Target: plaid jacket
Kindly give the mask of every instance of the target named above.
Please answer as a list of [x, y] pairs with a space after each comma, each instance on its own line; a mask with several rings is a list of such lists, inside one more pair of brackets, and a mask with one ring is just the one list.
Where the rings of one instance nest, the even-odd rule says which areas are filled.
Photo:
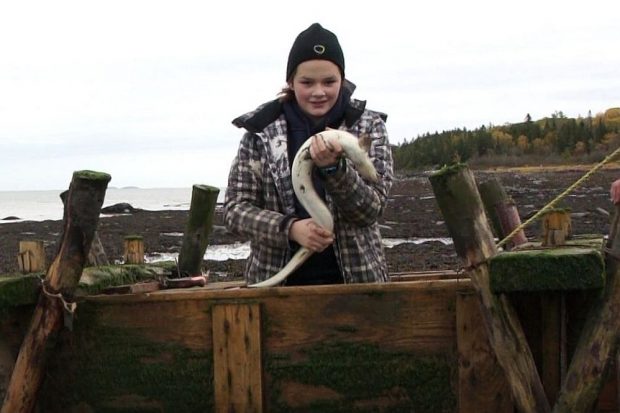
[[[230, 170], [224, 205], [225, 224], [231, 232], [249, 239], [251, 243], [251, 252], [245, 268], [245, 275], [247, 283], [255, 283], [266, 279], [277, 273], [291, 258], [288, 235], [290, 227], [294, 220], [294, 199], [287, 147], [287, 124], [278, 101], [272, 101], [234, 120], [233, 124], [246, 129]], [[326, 201], [334, 217], [335, 253], [346, 283], [379, 282], [388, 282], [388, 271], [377, 221], [384, 209], [393, 178], [393, 163], [383, 114], [364, 109], [365, 101], [351, 100], [350, 109], [341, 128], [357, 136], [368, 134], [372, 140], [369, 155], [377, 171], [379, 178], [378, 183], [372, 184], [363, 180], [348, 160], [345, 168], [334, 175], [325, 178]]]

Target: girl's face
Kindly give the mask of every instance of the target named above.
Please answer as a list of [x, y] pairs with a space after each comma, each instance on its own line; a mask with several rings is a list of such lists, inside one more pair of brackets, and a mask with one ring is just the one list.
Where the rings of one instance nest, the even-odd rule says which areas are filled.
[[342, 78], [338, 66], [330, 61], [324, 60], [308, 60], [298, 65], [292, 80], [288, 85], [293, 91], [298, 104], [305, 114], [314, 119], [322, 118], [336, 103], [342, 83]]

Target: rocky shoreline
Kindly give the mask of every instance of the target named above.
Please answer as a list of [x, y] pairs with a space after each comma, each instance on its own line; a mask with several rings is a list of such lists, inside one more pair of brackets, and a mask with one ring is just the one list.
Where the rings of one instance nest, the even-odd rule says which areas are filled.
[[[429, 238], [433, 239], [450, 238], [436, 204], [427, 174], [414, 174], [395, 179], [386, 209], [380, 221], [383, 237], [388, 240], [397, 239]], [[102, 215], [99, 224], [98, 232], [107, 255], [111, 261], [118, 260], [122, 257], [123, 240], [126, 235], [140, 235], [144, 237], [146, 254], [166, 253], [173, 254], [179, 252], [188, 215], [187, 211], [157, 211], [135, 210], [125, 214], [108, 216]], [[585, 174], [583, 167], [559, 171], [542, 169], [533, 171], [493, 171], [475, 172], [477, 183], [493, 178], [499, 179], [506, 191], [516, 202], [522, 221], [531, 216]], [[608, 234], [610, 217], [615, 208], [609, 199], [609, 186], [620, 174], [619, 169], [604, 169], [594, 174], [589, 180], [569, 194], [558, 206], [570, 208], [573, 221], [573, 233], [578, 234]], [[19, 241], [35, 239], [44, 241], [46, 253], [50, 262], [56, 252], [62, 229], [62, 221], [22, 222], [5, 221], [0, 226], [0, 275], [17, 271], [17, 256]], [[451, 245], [436, 240], [418, 244], [408, 241], [385, 249], [391, 273], [427, 270], [458, 269], [460, 263]], [[223, 261], [208, 260], [204, 263], [206, 268], [226, 279], [236, 279], [242, 276], [245, 259]], [[230, 234], [224, 229], [221, 209], [217, 209], [209, 245], [232, 244], [245, 241]], [[536, 239], [540, 232], [540, 223], [536, 222], [524, 230], [530, 240]]]

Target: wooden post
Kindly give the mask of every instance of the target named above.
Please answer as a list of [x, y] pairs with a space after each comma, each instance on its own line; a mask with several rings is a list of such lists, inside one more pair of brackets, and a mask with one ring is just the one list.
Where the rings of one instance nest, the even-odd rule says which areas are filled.
[[571, 238], [572, 234], [572, 229], [570, 211], [558, 209], [556, 210], [552, 210], [544, 214], [542, 222], [543, 230], [542, 243], [541, 241], [542, 246], [558, 246], [565, 245], [565, 241]]
[[[103, 246], [100, 239], [97, 231], [95, 231], [92, 243], [89, 249], [87, 263], [90, 266], [100, 266], [109, 265], [109, 261], [106, 254]], [[60, 197], [64, 206], [68, 194], [68, 190], [61, 192]]]
[[214, 369], [214, 384], [215, 412], [219, 413], [238, 412], [248, 412], [259, 413], [263, 411], [262, 400], [262, 374], [260, 324], [260, 304], [218, 304], [213, 306], [212, 316]]
[[486, 212], [492, 226], [492, 230], [498, 238], [503, 238], [503, 232], [498, 214], [495, 206], [507, 200], [508, 196], [500, 182], [497, 178], [493, 178], [478, 184], [478, 190]]
[[487, 260], [498, 253], [472, 172], [463, 163], [445, 168], [430, 177], [433, 190], [451, 236], [457, 253], [469, 270], [471, 281], [479, 296], [483, 318], [489, 337], [490, 343], [505, 373], [512, 392], [514, 402], [522, 412], [549, 412], [550, 408], [528, 344], [517, 316], [507, 297], [503, 295], [496, 296], [490, 290]]
[[606, 264], [607, 281], [602, 296], [599, 301], [594, 304], [585, 323], [562, 386], [553, 412], [557, 413], [572, 412], [570, 413], [590, 412], [595, 403], [604, 384], [611, 362], [615, 356], [618, 343], [618, 333], [620, 326], [620, 207], [616, 206], [615, 214], [610, 227], [610, 234], [607, 245]]
[[27, 240], [19, 242], [19, 252], [17, 257], [18, 263], [19, 271], [23, 273], [41, 272], [45, 271], [46, 260], [46, 256], [43, 240]]
[[[491, 221], [495, 234], [501, 239], [505, 237], [521, 224], [520, 217], [514, 200], [508, 196], [498, 179], [494, 178], [479, 185], [480, 196], [485, 207], [486, 212]], [[526, 243], [527, 239], [523, 230], [520, 230], [506, 245], [506, 249], [510, 249], [516, 246]]]
[[2, 408], [0, 413], [28, 413], [33, 410], [38, 392], [44, 376], [46, 352], [50, 345], [49, 340], [60, 329], [63, 312], [63, 301], [71, 299], [79, 281], [98, 221], [110, 175], [91, 171], [77, 171], [73, 175], [64, 210], [63, 232], [57, 255], [48, 269], [44, 283], [44, 292], [40, 296], [13, 370]]
[[124, 237], [124, 264], [144, 264], [145, 261], [144, 256], [144, 242], [142, 236], [134, 235]]
[[95, 231], [93, 239], [88, 255], [88, 259], [87, 261], [89, 266], [105, 266], [109, 265], [109, 261], [106, 253], [102, 243], [99, 236], [98, 231]]
[[213, 223], [215, 207], [219, 193], [219, 188], [203, 185], [194, 185], [193, 188], [189, 217], [183, 239], [181, 250], [179, 254], [179, 277], [194, 276], [202, 274], [203, 261]]

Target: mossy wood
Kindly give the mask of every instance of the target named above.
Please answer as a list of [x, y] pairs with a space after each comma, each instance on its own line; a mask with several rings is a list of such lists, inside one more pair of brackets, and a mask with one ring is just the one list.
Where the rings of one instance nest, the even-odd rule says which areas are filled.
[[[70, 299], [79, 281], [98, 222], [100, 211], [110, 177], [106, 174], [89, 171], [77, 171], [73, 175], [64, 209], [63, 232], [57, 254], [46, 273], [45, 282], [50, 294], [60, 294]], [[39, 389], [44, 376], [46, 361], [46, 349], [49, 345], [48, 341], [60, 330], [62, 314], [62, 305], [57, 298], [53, 298], [41, 293], [32, 318], [30, 326], [21, 346], [11, 377], [1, 411], [3, 413], [31, 412], [33, 410]]]
[[[513, 199], [508, 196], [498, 179], [492, 179], [478, 185], [481, 198], [487, 214], [491, 221], [495, 233], [498, 238], [502, 239], [512, 233], [514, 229], [521, 225], [521, 221], [516, 204]], [[506, 249], [510, 249], [516, 246], [521, 245], [527, 242], [527, 237], [522, 229], [512, 237], [506, 244]]]
[[202, 274], [203, 261], [213, 224], [215, 207], [219, 193], [219, 188], [203, 185], [193, 185], [192, 196], [188, 220], [184, 234], [181, 250], [179, 254], [179, 276], [193, 276]]
[[[276, 412], [452, 412], [469, 413], [510, 411], [511, 393], [505, 377], [488, 342], [477, 295], [468, 279], [459, 274], [450, 279], [396, 282], [381, 284], [253, 289], [239, 288], [239, 283], [211, 283], [204, 287], [184, 290], [162, 290], [147, 294], [90, 296], [81, 299], [73, 332], [61, 330], [38, 402], [38, 408], [44, 412], [92, 411], [119, 412], [136, 411], [213, 412], [227, 409], [216, 402], [231, 391], [251, 399], [260, 380], [263, 411]], [[31, 307], [6, 308], [4, 318], [0, 318], [0, 350], [19, 346]], [[610, 407], [605, 412], [617, 412], [614, 394], [608, 394], [601, 404]], [[227, 369], [215, 367], [215, 359], [225, 354], [233, 356], [225, 358]], [[258, 344], [262, 371], [249, 371], [245, 361], [258, 365]], [[610, 380], [607, 387], [613, 390], [616, 380]]]
[[469, 273], [472, 283], [478, 294], [482, 308], [483, 319], [489, 336], [489, 340], [498, 360], [504, 371], [511, 389], [514, 401], [522, 412], [549, 412], [550, 408], [528, 344], [517, 316], [508, 299], [502, 295], [494, 295], [490, 288], [489, 271], [486, 261], [497, 254], [497, 249], [475, 181], [473, 174], [465, 164], [458, 164], [443, 169], [430, 177], [435, 196], [453, 241], [457, 253], [465, 265], [470, 268]]
[[617, 261], [620, 256], [620, 208], [616, 205], [616, 210], [611, 224], [607, 247], [609, 251], [606, 256], [606, 270], [607, 282], [599, 300], [593, 306], [586, 321], [562, 386], [553, 413], [560, 413], [569, 412], [573, 413], [590, 412], [597, 399], [605, 381], [610, 365], [614, 359], [617, 351], [618, 339], [618, 331], [620, 331], [620, 266]]
[[[452, 412], [457, 409], [456, 297], [458, 291], [472, 289], [467, 279], [360, 285], [218, 290], [199, 289], [158, 291], [147, 295], [122, 295], [87, 297], [80, 304], [72, 333], [63, 330], [59, 338], [59, 349], [48, 368], [49, 374], [39, 401], [42, 411], [158, 411], [192, 412], [229, 411], [231, 393], [244, 395], [239, 404], [252, 398], [254, 407], [263, 404], [263, 411], [275, 412], [340, 411], [374, 412], [379, 411]], [[494, 387], [498, 377], [479, 376], [481, 386]]]
[[489, 262], [491, 290], [495, 293], [545, 291], [559, 291], [582, 290], [602, 288], [605, 283], [605, 265], [601, 249], [573, 246], [565, 246], [551, 249], [533, 249], [503, 252], [491, 258]]

